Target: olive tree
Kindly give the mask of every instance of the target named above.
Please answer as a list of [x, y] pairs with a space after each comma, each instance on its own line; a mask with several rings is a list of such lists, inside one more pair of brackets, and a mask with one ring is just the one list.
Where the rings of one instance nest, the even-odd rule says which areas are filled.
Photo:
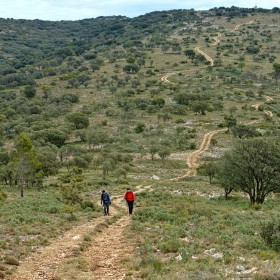
[[262, 204], [270, 193], [280, 191], [280, 149], [279, 144], [261, 139], [252, 139], [248, 140], [239, 141], [233, 149], [225, 154], [221, 160], [221, 165], [222, 167], [219, 172], [219, 176], [223, 184], [228, 187], [231, 186], [246, 193], [249, 197], [252, 204]]

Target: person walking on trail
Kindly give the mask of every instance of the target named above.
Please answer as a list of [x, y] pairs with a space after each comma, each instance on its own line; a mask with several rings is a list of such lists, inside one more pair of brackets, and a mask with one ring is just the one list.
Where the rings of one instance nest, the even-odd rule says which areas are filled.
[[104, 215], [109, 215], [109, 206], [111, 203], [110, 197], [109, 193], [104, 190], [102, 190], [101, 195], [101, 205], [103, 205]]
[[133, 206], [135, 198], [135, 197], [134, 193], [129, 189], [131, 188], [127, 188], [127, 190], [125, 194], [124, 193], [124, 198], [127, 202], [129, 213], [130, 214], [132, 214], [133, 210]]

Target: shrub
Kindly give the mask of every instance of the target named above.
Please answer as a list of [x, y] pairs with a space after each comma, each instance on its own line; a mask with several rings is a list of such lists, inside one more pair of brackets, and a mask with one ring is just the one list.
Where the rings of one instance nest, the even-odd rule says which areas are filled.
[[11, 265], [19, 266], [19, 262], [15, 257], [11, 256], [7, 256], [5, 260], [5, 263]]
[[7, 194], [2, 191], [0, 191], [0, 201], [3, 200], [5, 200], [7, 198]]
[[264, 239], [265, 243], [269, 246], [274, 250], [278, 252], [280, 252], [280, 219], [276, 219], [278, 220], [273, 220], [268, 222], [264, 225], [262, 227], [260, 235]]
[[86, 201], [82, 201], [80, 204], [82, 209], [86, 209], [89, 208], [93, 210], [94, 212], [96, 209], [96, 207], [95, 203], [89, 200], [84, 200]]
[[0, 262], [0, 271], [4, 271], [9, 269], [8, 268], [2, 264]]
[[153, 257], [147, 257], [143, 259], [142, 258], [140, 265], [141, 266], [151, 266], [156, 272], [160, 272], [162, 270], [163, 264], [161, 261], [162, 260], [159, 260]]
[[169, 239], [159, 243], [159, 247], [162, 252], [167, 253], [174, 253], [178, 252], [179, 248], [182, 246], [182, 242], [179, 239], [175, 238], [171, 238]]

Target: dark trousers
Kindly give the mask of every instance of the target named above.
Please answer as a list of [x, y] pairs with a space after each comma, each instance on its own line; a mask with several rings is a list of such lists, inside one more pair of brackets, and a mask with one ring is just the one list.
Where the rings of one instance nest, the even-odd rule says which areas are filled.
[[132, 214], [133, 210], [133, 207], [134, 201], [127, 201], [128, 206], [129, 214]]
[[104, 203], [103, 201], [103, 205], [104, 215], [109, 215], [109, 203]]

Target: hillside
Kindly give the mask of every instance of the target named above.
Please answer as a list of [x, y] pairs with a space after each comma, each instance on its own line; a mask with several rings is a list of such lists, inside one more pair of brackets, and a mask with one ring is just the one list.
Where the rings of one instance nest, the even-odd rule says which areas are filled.
[[[265, 223], [271, 221], [276, 225], [279, 219], [278, 152], [279, 148], [280, 8], [269, 10], [219, 7], [208, 11], [178, 10], [155, 12], [134, 18], [118, 16], [72, 21], [56, 21], [0, 19], [0, 179], [0, 278], [13, 279], [30, 279], [31, 273], [37, 279], [279, 279], [279, 227], [272, 241], [267, 241]], [[250, 203], [247, 192], [239, 186], [232, 187], [227, 200], [224, 195], [228, 187], [215, 170], [212, 176], [208, 168], [219, 164], [225, 153], [243, 141], [247, 143], [245, 138], [275, 143], [275, 158], [269, 152], [266, 158], [275, 160], [265, 172], [277, 175], [271, 179], [276, 187], [265, 195], [265, 203]], [[128, 186], [138, 192], [135, 213], [131, 218], [126, 217], [122, 196]], [[112, 217], [103, 217], [99, 201], [100, 189], [107, 189], [113, 198]], [[108, 263], [97, 257], [102, 251], [101, 242], [106, 232]]]

